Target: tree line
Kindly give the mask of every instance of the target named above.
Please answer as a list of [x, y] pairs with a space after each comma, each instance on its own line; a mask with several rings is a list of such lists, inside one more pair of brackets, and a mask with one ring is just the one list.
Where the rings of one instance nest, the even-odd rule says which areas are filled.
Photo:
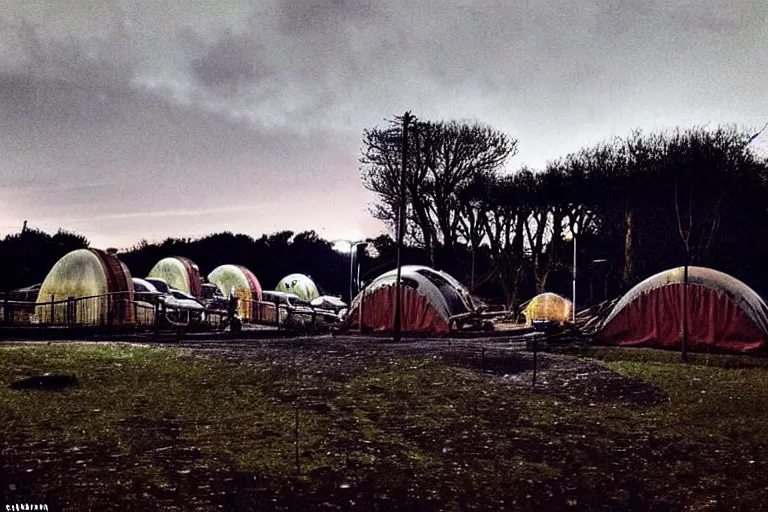
[[[203, 278], [219, 264], [237, 264], [246, 266], [254, 271], [265, 289], [273, 288], [281, 278], [290, 273], [299, 272], [310, 274], [332, 293], [346, 289], [349, 270], [344, 256], [334, 251], [330, 242], [322, 239], [313, 231], [298, 233], [282, 231], [255, 239], [247, 235], [228, 232], [214, 234], [196, 239], [186, 238], [169, 238], [153, 244], [143, 239], [132, 247], [121, 250], [118, 256], [129, 268], [133, 277], [144, 277], [161, 258], [177, 255], [188, 257], [198, 264]], [[83, 236], [61, 230], [52, 236], [37, 229], [28, 229], [21, 233], [7, 235], [0, 243], [0, 259], [7, 271], [0, 274], [0, 286], [5, 291], [42, 282], [56, 261], [70, 251], [90, 247], [90, 242]]]
[[[555, 291], [569, 295], [575, 236], [577, 279], [582, 304], [616, 295], [656, 272], [687, 264], [709, 266], [734, 275], [760, 291], [768, 290], [763, 264], [768, 250], [762, 231], [768, 224], [768, 160], [757, 153], [752, 143], [761, 134], [731, 126], [681, 128], [650, 133], [637, 130], [625, 137], [608, 140], [547, 163], [543, 170], [523, 168], [510, 172], [506, 163], [516, 154], [519, 141], [482, 123], [412, 121], [406, 163], [406, 238], [411, 246], [420, 248], [424, 260], [461, 278], [475, 293], [501, 300], [513, 307], [538, 292]], [[364, 131], [361, 167], [363, 184], [378, 196], [371, 213], [393, 228], [399, 201], [402, 129], [399, 117], [383, 126]]]
[[[314, 231], [299, 232], [281, 231], [256, 238], [247, 235], [228, 232], [214, 234], [195, 239], [187, 238], [169, 238], [157, 243], [141, 240], [133, 246], [119, 251], [118, 256], [129, 268], [133, 277], [144, 277], [158, 261], [165, 257], [178, 255], [190, 258], [198, 265], [203, 277], [222, 264], [244, 265], [255, 273], [264, 289], [274, 289], [279, 280], [288, 274], [297, 272], [310, 275], [324, 294], [348, 296], [349, 276], [349, 255], [335, 251], [332, 242], [323, 239]], [[90, 242], [81, 235], [62, 230], [52, 235], [33, 228], [20, 233], [10, 234], [0, 241], [0, 262], [5, 270], [0, 275], [0, 291], [8, 291], [42, 282], [55, 263], [62, 257], [73, 250], [90, 247]], [[359, 256], [364, 276], [369, 279], [394, 266], [396, 245], [387, 235], [370, 240], [372, 245], [382, 250], [376, 259], [361, 251]]]
[[[636, 130], [626, 137], [610, 139], [547, 163], [544, 169], [508, 168], [519, 147], [516, 139], [479, 122], [415, 120], [412, 125], [406, 162], [406, 218], [404, 264], [425, 264], [447, 271], [465, 283], [477, 297], [514, 307], [542, 290], [571, 295], [574, 234], [576, 239], [579, 307], [615, 296], [654, 273], [687, 263], [712, 267], [738, 277], [764, 296], [768, 291], [768, 276], [762, 269], [768, 250], [762, 231], [768, 224], [768, 160], [754, 149], [754, 140], [760, 133], [731, 126], [681, 128], [651, 133]], [[143, 241], [119, 253], [135, 277], [144, 277], [161, 258], [178, 254], [195, 260], [204, 275], [220, 264], [241, 264], [253, 270], [266, 290], [274, 287], [280, 278], [295, 271], [311, 275], [326, 294], [347, 296], [350, 256], [334, 252], [332, 244], [313, 231], [284, 231], [259, 237], [223, 232], [196, 239], [170, 238], [156, 244]], [[62, 230], [51, 235], [32, 228], [0, 239], [0, 259], [6, 271], [0, 275], [0, 288], [8, 290], [41, 282], [54, 263], [67, 252], [90, 244], [83, 236]], [[363, 184], [378, 196], [371, 212], [394, 232], [397, 208], [402, 136], [400, 119], [364, 131], [360, 161]], [[392, 236], [386, 234], [370, 240], [378, 255], [360, 254], [364, 282], [395, 266], [396, 246]]]

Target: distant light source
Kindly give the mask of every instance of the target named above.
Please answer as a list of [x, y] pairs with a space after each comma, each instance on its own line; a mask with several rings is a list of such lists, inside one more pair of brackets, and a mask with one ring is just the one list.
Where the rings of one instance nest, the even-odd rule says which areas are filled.
[[[362, 241], [353, 242], [348, 240], [338, 240], [334, 242], [333, 249], [338, 252], [344, 254], [348, 254], [350, 258], [349, 293], [349, 300], [350, 306], [354, 297], [355, 289], [355, 282], [359, 290], [360, 284], [360, 262], [358, 261], [358, 253], [357, 248], [360, 246], [369, 246], [368, 242]], [[357, 272], [355, 272], [355, 266], [357, 266]]]
[[342, 253], [347, 254], [351, 253], [353, 245], [350, 241], [344, 240], [339, 240], [334, 243], [333, 248], [336, 251]]
[[608, 261], [607, 259], [596, 259], [592, 260], [592, 263], [604, 263]]

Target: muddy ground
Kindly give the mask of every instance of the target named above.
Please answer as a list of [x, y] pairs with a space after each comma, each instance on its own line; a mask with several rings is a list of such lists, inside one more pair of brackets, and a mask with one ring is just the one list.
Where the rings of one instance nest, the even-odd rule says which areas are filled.
[[[310, 338], [214, 342], [188, 341], [168, 345], [195, 359], [212, 359], [243, 365], [268, 363], [278, 369], [273, 387], [266, 392], [276, 403], [294, 404], [298, 397], [280, 381], [280, 371], [297, 371], [311, 380], [303, 392], [300, 406], [328, 423], [328, 438], [322, 445], [328, 454], [304, 450], [300, 456], [307, 469], [300, 476], [238, 469], [231, 454], [210, 458], [184, 430], [192, 427], [182, 418], [149, 419], [141, 412], [121, 419], [120, 428], [129, 433], [131, 452], [103, 443], [64, 444], [47, 439], [30, 440], [23, 432], [0, 442], [0, 480], [6, 503], [47, 500], [52, 509], [77, 510], [312, 510], [659, 510], [668, 509], [717, 510], [726, 505], [718, 498], [729, 482], [737, 482], [742, 469], [738, 460], [720, 461], [697, 452], [708, 449], [701, 441], [654, 435], [654, 424], [633, 427], [633, 411], [668, 405], [669, 397], [658, 387], [610, 370], [594, 361], [550, 353], [526, 351], [524, 342], [461, 340], [413, 340], [397, 344], [363, 337], [326, 336]], [[390, 400], [379, 411], [362, 403], [352, 406], [338, 398], [342, 389], [374, 368], [433, 358], [467, 373], [435, 372], [431, 385], [457, 391], [442, 379], [451, 374], [468, 382], [474, 395], [490, 390], [488, 398], [458, 397], [456, 406], [467, 414], [446, 424], [436, 420], [433, 432], [405, 418], [409, 397], [403, 394], [403, 410]], [[545, 411], [563, 407], [563, 419], [530, 419], [539, 396]], [[387, 397], [406, 391], [365, 381], [365, 393]], [[386, 435], [370, 438], [350, 419], [360, 415]], [[163, 479], [137, 478], [137, 467], [149, 462]], [[729, 495], [747, 497], [746, 505], [758, 503], [762, 495], [744, 494], [735, 486]], [[402, 456], [404, 443], [419, 451], [409, 459]], [[340, 456], [338, 464], [314, 463], [322, 457]], [[326, 386], [313, 387], [311, 377], [321, 374]], [[731, 455], [751, 458], [737, 447]], [[281, 434], [267, 430], [259, 434], [279, 438]], [[524, 402], [507, 401], [507, 396], [524, 397]], [[207, 428], [204, 423], [195, 422], [195, 429]]]
[[658, 388], [634, 378], [614, 372], [595, 361], [551, 352], [544, 348], [535, 353], [522, 341], [508, 342], [498, 338], [480, 339], [452, 339], [412, 340], [396, 343], [380, 338], [369, 338], [358, 336], [323, 336], [284, 339], [213, 342], [195, 342], [185, 341], [171, 346], [204, 355], [239, 361], [243, 359], [296, 361], [310, 372], [329, 372], [338, 368], [338, 359], [342, 359], [350, 374], [360, 372], [371, 358], [386, 357], [435, 357], [451, 364], [471, 369], [487, 376], [525, 389], [582, 403], [603, 403], [610, 402], [640, 405], [658, 404], [665, 400], [663, 392]]

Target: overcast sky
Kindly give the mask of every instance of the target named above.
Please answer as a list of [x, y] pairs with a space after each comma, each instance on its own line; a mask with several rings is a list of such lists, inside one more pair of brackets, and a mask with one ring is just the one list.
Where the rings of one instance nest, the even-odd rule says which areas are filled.
[[54, 232], [60, 226], [86, 235], [95, 247], [127, 246], [142, 238], [156, 241], [168, 236], [196, 236], [226, 230], [258, 236], [281, 229], [314, 229], [328, 239], [376, 235], [382, 228], [366, 210], [372, 198], [361, 186], [358, 165], [362, 131], [406, 110], [426, 119], [478, 119], [519, 139], [519, 154], [509, 161], [509, 169], [543, 166], [546, 161], [638, 127], [650, 130], [678, 125], [732, 123], [761, 127], [768, 119], [768, 2], [762, 0], [450, 1], [433, 2], [354, 0], [0, 0], [0, 234], [19, 231], [25, 218], [34, 227]]

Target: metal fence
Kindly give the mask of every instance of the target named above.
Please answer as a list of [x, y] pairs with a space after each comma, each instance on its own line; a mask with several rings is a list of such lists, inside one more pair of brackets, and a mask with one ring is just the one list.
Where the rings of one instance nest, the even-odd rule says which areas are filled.
[[7, 294], [0, 304], [2, 311], [1, 317], [4, 324], [18, 326], [30, 325], [47, 326], [98, 326], [135, 324], [139, 322], [154, 324], [154, 307], [134, 301], [130, 292], [117, 292], [103, 295], [57, 299], [53, 295], [48, 302], [11, 300]]
[[4, 326], [21, 327], [29, 326], [48, 327], [126, 327], [144, 329], [171, 327], [200, 327], [219, 330], [225, 325], [226, 312], [210, 310], [197, 311], [175, 308], [167, 308], [160, 302], [153, 303], [135, 300], [131, 292], [116, 292], [101, 295], [60, 299], [52, 297], [50, 301], [32, 301], [12, 300], [9, 294], [0, 295], [0, 321]]
[[308, 306], [296, 306], [279, 302], [262, 301], [243, 299], [238, 299], [238, 310], [244, 313], [244, 321], [258, 325], [277, 327], [279, 329], [302, 330], [324, 330], [329, 328], [340, 321], [338, 314], [332, 311]]
[[[53, 296], [47, 301], [15, 300], [11, 294], [0, 294], [0, 320], [3, 326], [20, 327], [120, 327], [135, 329], [154, 329], [161, 328], [184, 329], [221, 330], [230, 325], [232, 319], [227, 311], [207, 309], [200, 310], [172, 307], [160, 301], [147, 302], [136, 300], [131, 292], [116, 292], [96, 296], [60, 298]], [[316, 331], [321, 332], [340, 322], [336, 312], [302, 305], [298, 306], [285, 303], [239, 299], [238, 308], [242, 323], [272, 327], [281, 330]]]

